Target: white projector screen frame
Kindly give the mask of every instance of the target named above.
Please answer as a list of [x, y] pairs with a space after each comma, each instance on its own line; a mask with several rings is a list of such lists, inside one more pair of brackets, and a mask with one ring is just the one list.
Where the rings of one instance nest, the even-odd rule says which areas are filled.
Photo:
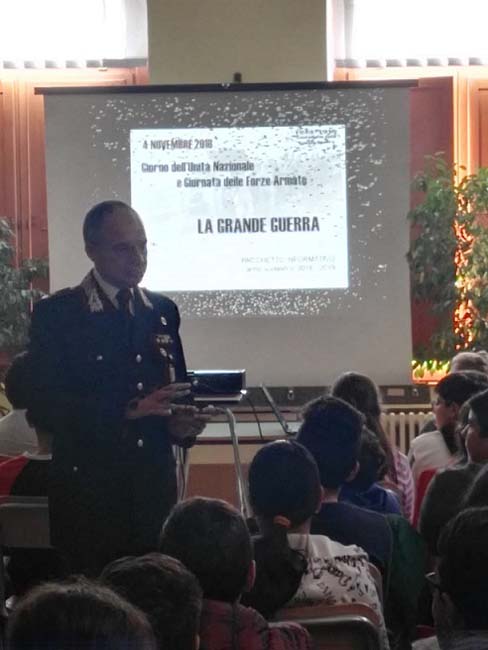
[[[182, 335], [189, 368], [246, 368], [248, 384], [308, 386], [329, 384], [343, 370], [354, 369], [372, 376], [379, 384], [410, 383], [411, 341], [409, 274], [405, 254], [409, 246], [409, 229], [405, 218], [409, 208], [409, 88], [402, 84], [381, 87], [361, 86], [341, 88], [330, 84], [292, 84], [230, 88], [204, 87], [138, 88], [136, 93], [126, 89], [45, 89], [46, 140], [50, 274], [52, 291], [77, 284], [91, 266], [82, 249], [81, 226], [85, 212], [96, 202], [112, 197], [130, 202], [130, 129], [213, 128], [345, 124], [348, 222], [348, 289], [260, 291], [188, 291], [172, 294], [182, 313]], [[185, 265], [185, 242], [181, 243], [181, 264]]]

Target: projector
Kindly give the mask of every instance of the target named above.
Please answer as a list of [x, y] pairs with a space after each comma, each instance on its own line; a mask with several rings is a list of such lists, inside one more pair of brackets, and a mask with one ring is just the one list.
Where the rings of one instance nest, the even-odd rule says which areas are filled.
[[235, 370], [227, 370], [217, 369], [215, 370], [188, 370], [187, 375], [188, 381], [191, 385], [192, 394], [197, 401], [199, 398], [208, 399], [224, 399], [228, 397], [241, 394], [246, 385], [245, 373], [245, 369]]

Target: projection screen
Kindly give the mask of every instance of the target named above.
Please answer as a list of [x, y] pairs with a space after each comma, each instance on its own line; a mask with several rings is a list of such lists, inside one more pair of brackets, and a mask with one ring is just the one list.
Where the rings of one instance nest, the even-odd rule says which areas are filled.
[[113, 197], [131, 203], [140, 214], [147, 229], [149, 263], [143, 286], [169, 294], [177, 302], [182, 318], [182, 335], [189, 368], [247, 368], [248, 385], [325, 385], [346, 368], [368, 373], [380, 384], [409, 383], [411, 350], [409, 275], [405, 256], [410, 238], [406, 217], [409, 207], [409, 89], [407, 85], [375, 87], [357, 84], [342, 88], [330, 83], [228, 87], [155, 87], [88, 89], [44, 89], [45, 99], [50, 274], [52, 291], [77, 284], [91, 266], [83, 251], [81, 228], [84, 215], [94, 203]]

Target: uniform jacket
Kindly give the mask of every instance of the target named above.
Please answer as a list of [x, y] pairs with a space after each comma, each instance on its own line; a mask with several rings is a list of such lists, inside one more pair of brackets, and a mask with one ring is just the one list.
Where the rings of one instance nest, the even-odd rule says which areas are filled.
[[36, 404], [45, 428], [54, 434], [52, 476], [49, 498], [53, 541], [70, 552], [74, 545], [89, 544], [107, 550], [115, 545], [121, 551], [133, 552], [154, 546], [163, 519], [176, 498], [176, 483], [171, 443], [164, 417], [148, 417], [137, 421], [124, 418], [128, 402], [167, 383], [169, 378], [183, 382], [186, 377], [185, 363], [178, 331], [180, 321], [177, 307], [169, 298], [137, 288], [133, 290], [134, 315], [130, 318], [112, 305], [90, 273], [78, 287], [61, 291], [35, 305], [31, 321], [30, 343]]

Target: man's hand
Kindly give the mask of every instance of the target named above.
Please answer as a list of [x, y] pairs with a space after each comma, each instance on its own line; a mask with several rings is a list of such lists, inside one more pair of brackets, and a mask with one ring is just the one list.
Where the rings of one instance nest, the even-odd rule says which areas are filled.
[[218, 411], [215, 408], [210, 406], [200, 410], [194, 406], [186, 405], [172, 405], [172, 414], [168, 421], [168, 430], [175, 443], [184, 446], [188, 446], [184, 443], [191, 443], [194, 438], [202, 433], [206, 425]]
[[166, 417], [171, 415], [175, 408], [179, 408], [172, 404], [172, 401], [190, 394], [190, 389], [191, 385], [188, 383], [173, 383], [156, 390], [142, 398], [132, 401], [128, 406], [126, 412], [126, 418], [131, 419], [136, 419], [154, 415], [159, 416]]

